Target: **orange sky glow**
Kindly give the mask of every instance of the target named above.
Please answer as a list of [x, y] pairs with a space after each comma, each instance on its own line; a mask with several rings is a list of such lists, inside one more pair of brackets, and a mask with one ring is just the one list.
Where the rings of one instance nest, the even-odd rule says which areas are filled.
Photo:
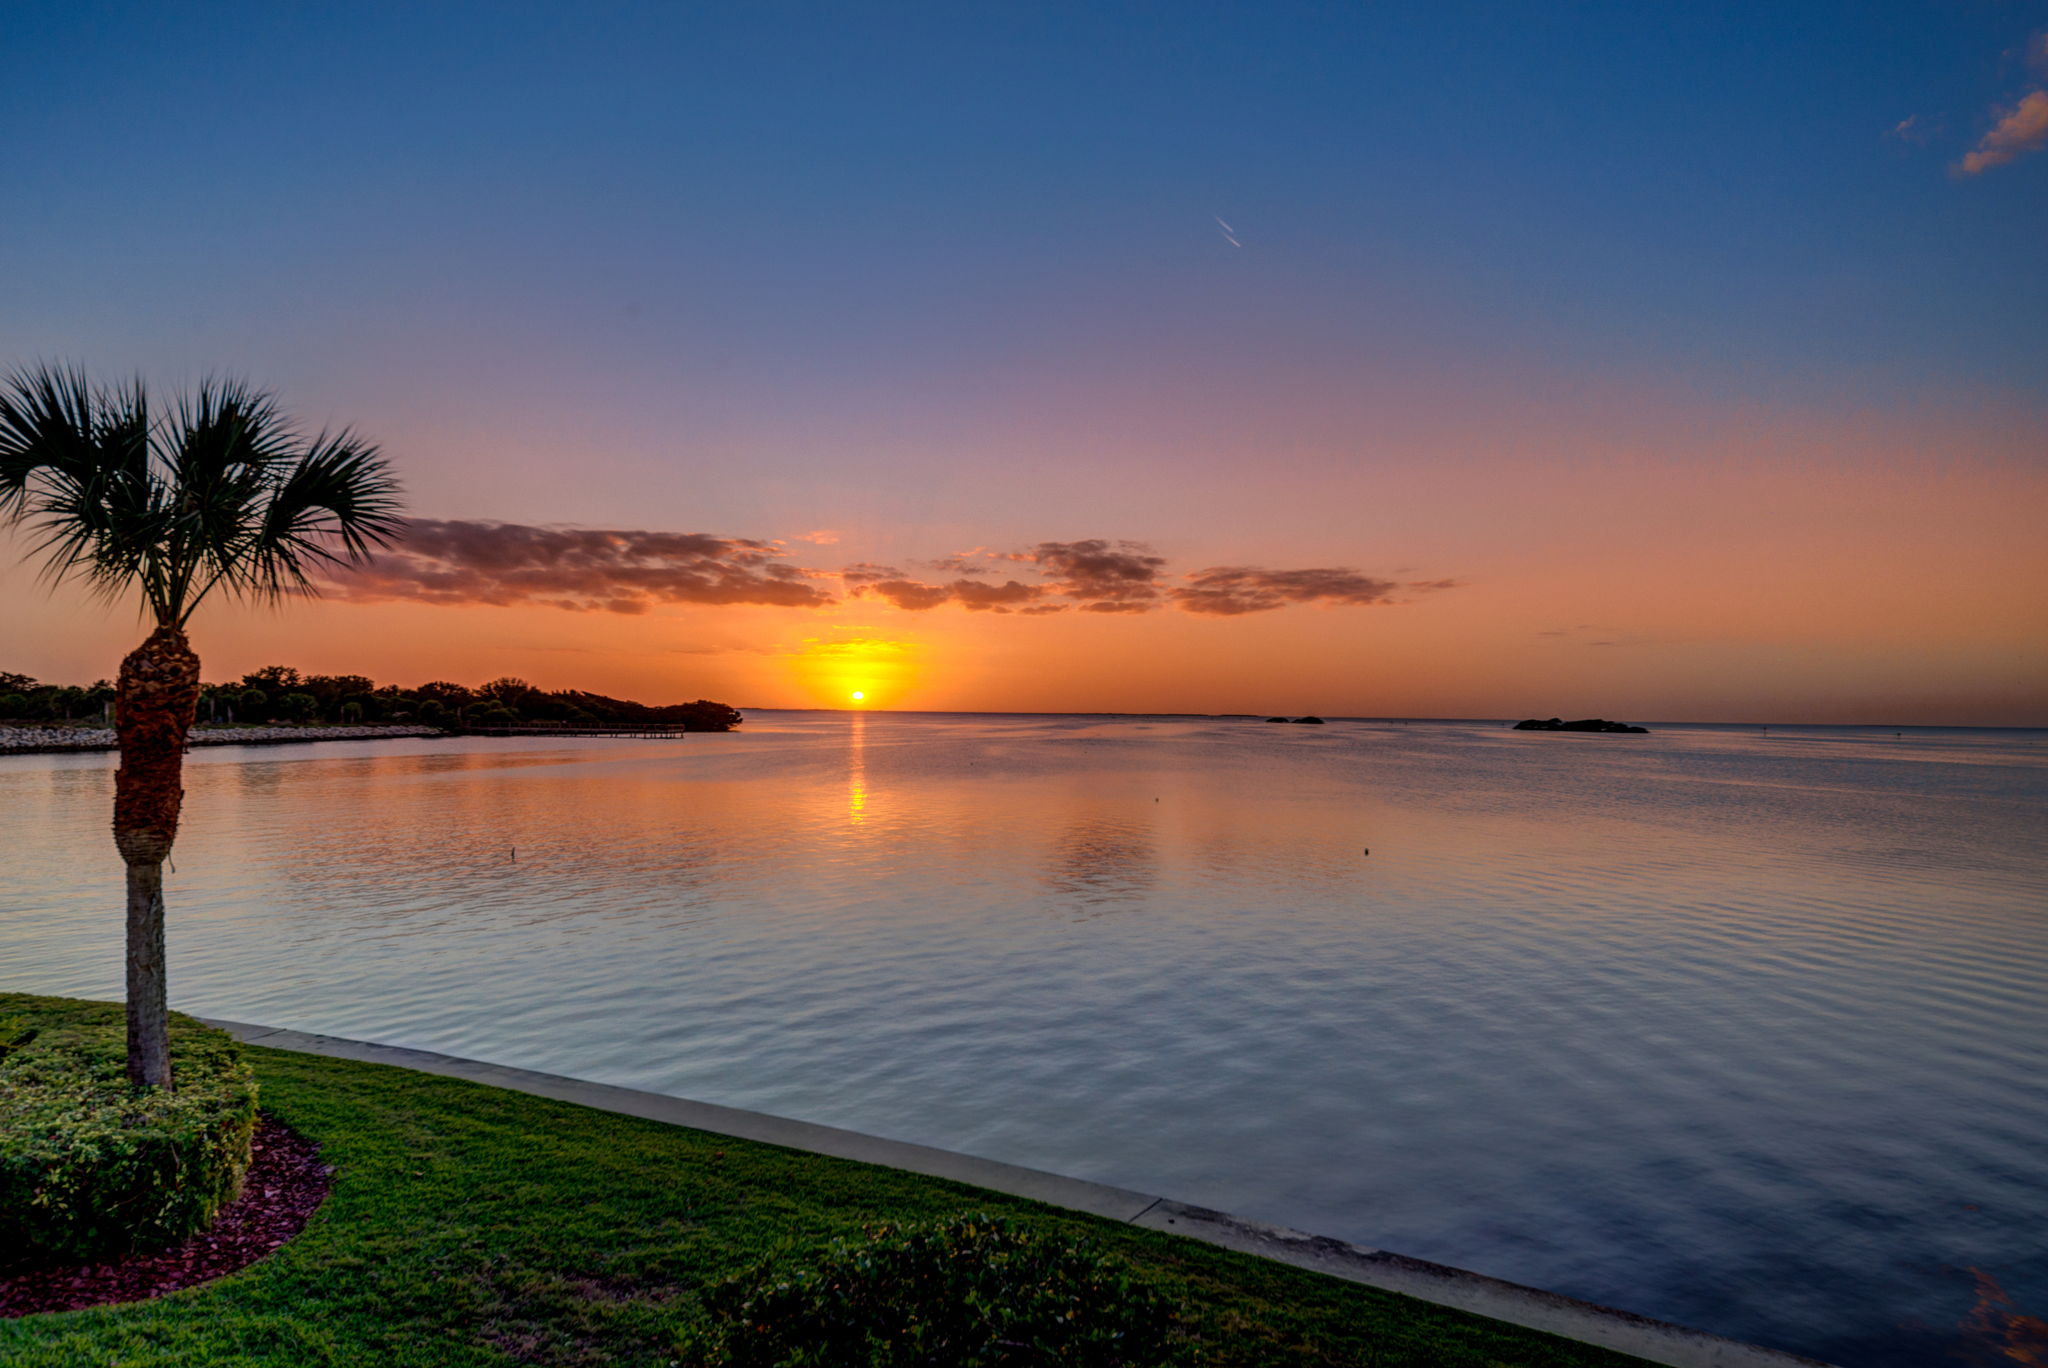
[[[522, 602], [504, 605], [324, 599], [271, 610], [212, 604], [194, 631], [210, 679], [275, 662], [407, 683], [516, 674], [548, 687], [583, 687], [657, 702], [704, 696], [755, 707], [850, 707], [917, 710], [1274, 712], [1404, 716], [1603, 715], [1655, 720], [2044, 724], [2048, 653], [2039, 588], [2048, 578], [2048, 542], [2038, 531], [2045, 481], [1984, 433], [1804, 421], [1744, 419], [1754, 439], [1747, 455], [1708, 463], [1650, 448], [1565, 452], [1494, 434], [1507, 456], [1447, 452], [1390, 466], [1339, 457], [1272, 487], [1253, 478], [1149, 501], [1105, 483], [1105, 498], [1059, 534], [1138, 533], [1169, 562], [1162, 583], [1209, 563], [1349, 564], [1403, 583], [1409, 575], [1456, 583], [1363, 606], [1297, 604], [1225, 617], [1178, 610], [1025, 614], [904, 608], [840, 581], [831, 567], [945, 555], [984, 544], [964, 527], [838, 516], [829, 528], [768, 529], [777, 558], [806, 569], [823, 606], [661, 603], [630, 613]], [[133, 617], [67, 590], [45, 594], [22, 567], [8, 570], [0, 616], [10, 669], [80, 681], [107, 675], [137, 633]], [[1700, 426], [1679, 416], [1671, 429], [1692, 441]]]
[[[578, 21], [475, 24], [438, 6], [226, 26], [168, 13], [130, 31], [57, 6], [0, 57], [24, 214], [1, 216], [0, 372], [49, 360], [175, 392], [207, 373], [244, 376], [311, 428], [349, 426], [381, 446], [408, 490], [408, 539], [366, 570], [280, 612], [209, 603], [193, 626], [209, 680], [276, 663], [403, 684], [512, 676], [659, 703], [704, 697], [754, 707], [1015, 710], [2048, 725], [2048, 282], [2039, 245], [2048, 197], [2048, 33], [2012, 6], [1923, 6], [1909, 21], [1678, 6], [1650, 25], [1590, 10], [1321, 6], [1146, 13], [956, 7], [889, 19], [672, 5]], [[108, 677], [139, 634], [131, 609], [48, 588], [0, 530], [0, 668], [69, 683]], [[374, 68], [376, 98], [334, 100]]]

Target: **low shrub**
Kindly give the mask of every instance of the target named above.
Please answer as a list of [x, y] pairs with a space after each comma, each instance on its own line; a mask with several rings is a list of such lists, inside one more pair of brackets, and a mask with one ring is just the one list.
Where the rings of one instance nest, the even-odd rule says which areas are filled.
[[936, 1226], [870, 1226], [865, 1243], [836, 1242], [822, 1258], [798, 1268], [771, 1261], [708, 1290], [700, 1317], [678, 1346], [684, 1363], [713, 1368], [1031, 1368], [1049, 1364], [1083, 1368], [1147, 1368], [1193, 1361], [1177, 1308], [1137, 1279], [1130, 1269], [1086, 1243], [977, 1215]]
[[0, 1056], [0, 1261], [83, 1262], [170, 1243], [205, 1227], [222, 1204], [236, 1196], [249, 1163], [257, 1094], [254, 1077], [231, 1036], [174, 1013], [170, 1039], [174, 1089], [137, 1089], [126, 1080], [125, 1018], [122, 1004], [0, 993], [0, 1019], [13, 1019], [12, 1046]]
[[25, 1047], [33, 1041], [38, 1032], [23, 1016], [0, 1017], [0, 1062], [4, 1062], [8, 1054]]

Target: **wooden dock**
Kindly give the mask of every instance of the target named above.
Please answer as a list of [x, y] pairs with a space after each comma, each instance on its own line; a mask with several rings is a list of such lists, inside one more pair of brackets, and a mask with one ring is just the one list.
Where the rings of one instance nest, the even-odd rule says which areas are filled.
[[550, 737], [637, 739], [681, 739], [687, 732], [686, 724], [613, 724], [523, 723], [504, 725], [459, 725], [450, 729], [460, 734], [499, 737]]

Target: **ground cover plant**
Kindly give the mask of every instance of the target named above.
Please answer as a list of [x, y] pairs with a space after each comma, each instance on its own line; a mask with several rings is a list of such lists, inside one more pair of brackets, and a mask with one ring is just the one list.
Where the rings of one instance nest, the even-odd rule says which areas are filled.
[[78, 1262], [167, 1244], [204, 1227], [219, 1207], [239, 1192], [256, 1120], [256, 1085], [238, 1044], [226, 1034], [174, 1013], [168, 1051], [180, 1083], [176, 1091], [136, 1087], [127, 1076], [126, 1020], [120, 1004], [0, 994], [0, 1263], [27, 1256]]
[[1184, 1329], [1184, 1309], [1161, 1296], [1127, 1264], [1086, 1241], [1011, 1221], [977, 1214], [920, 1227], [871, 1227], [860, 1240], [836, 1240], [826, 1254], [800, 1265], [778, 1257], [714, 1286], [702, 1298], [704, 1313], [680, 1341], [679, 1356], [710, 1368], [777, 1368], [797, 1364], [843, 1365], [847, 1368], [918, 1368], [931, 1363], [960, 1368], [1030, 1368], [1041, 1363], [1087, 1368], [1157, 1368], [1197, 1362], [1197, 1346]]
[[1619, 1368], [1636, 1360], [1171, 1237], [910, 1174], [759, 1145], [405, 1070], [248, 1047], [266, 1111], [317, 1142], [336, 1171], [332, 1193], [302, 1234], [268, 1259], [222, 1281], [149, 1302], [0, 1321], [0, 1360], [13, 1368], [358, 1365], [672, 1365], [711, 1288], [772, 1258], [801, 1268], [829, 1255], [833, 1241], [862, 1241], [875, 1224], [921, 1225], [981, 1214], [1093, 1246], [1186, 1315], [1186, 1329], [1206, 1365], [1369, 1365], [1388, 1368]]

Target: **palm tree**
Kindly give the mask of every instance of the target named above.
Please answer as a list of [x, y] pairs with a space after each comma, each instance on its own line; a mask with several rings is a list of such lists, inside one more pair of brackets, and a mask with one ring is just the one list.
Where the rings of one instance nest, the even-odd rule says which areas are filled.
[[273, 396], [234, 380], [207, 380], [159, 415], [142, 383], [93, 385], [81, 370], [46, 365], [15, 371], [0, 386], [0, 524], [29, 528], [50, 580], [78, 577], [110, 601], [137, 590], [155, 629], [121, 664], [115, 701], [119, 751], [112, 833], [127, 868], [127, 1072], [137, 1085], [170, 1087], [161, 870], [176, 835], [182, 797], [182, 756], [199, 694], [199, 664], [184, 631], [194, 611], [213, 591], [264, 602], [313, 591], [312, 574], [323, 567], [361, 561], [401, 529], [399, 487], [382, 455], [346, 430], [304, 438], [281, 413]]

